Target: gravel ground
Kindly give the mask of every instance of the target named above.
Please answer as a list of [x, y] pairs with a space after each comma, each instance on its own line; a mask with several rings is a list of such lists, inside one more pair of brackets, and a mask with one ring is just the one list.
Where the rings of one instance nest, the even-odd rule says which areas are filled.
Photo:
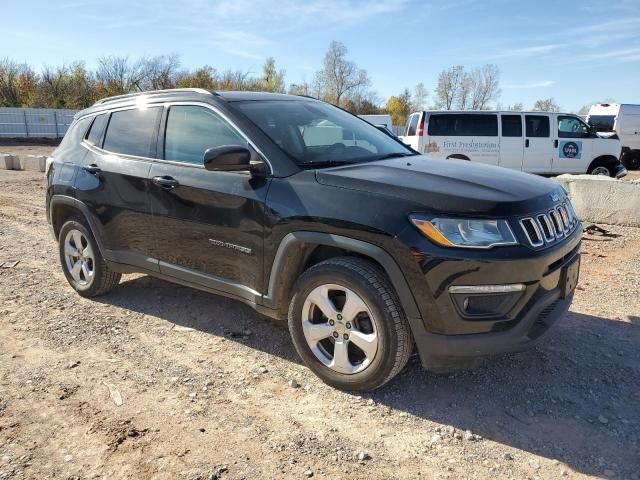
[[415, 357], [396, 379], [372, 395], [356, 396], [328, 388], [300, 364], [283, 325], [269, 321], [240, 303], [139, 275], [126, 275], [113, 293], [95, 300], [79, 298], [67, 285], [57, 261], [57, 247], [47, 231], [42, 174], [0, 170], [0, 263], [20, 260], [16, 266], [0, 270], [0, 479], [158, 478], [209, 479], [298, 478], [445, 478], [506, 479], [607, 478], [639, 480], [640, 464], [640, 229], [608, 227], [615, 237], [590, 237], [583, 242], [582, 274], [574, 305], [546, 342], [534, 351], [485, 360], [473, 371], [442, 376], [423, 371]]

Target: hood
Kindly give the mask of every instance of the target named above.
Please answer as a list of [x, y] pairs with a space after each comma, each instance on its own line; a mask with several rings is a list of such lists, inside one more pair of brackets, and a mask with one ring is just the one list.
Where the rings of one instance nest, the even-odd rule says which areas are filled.
[[398, 197], [419, 205], [428, 213], [459, 214], [496, 217], [524, 215], [550, 208], [566, 196], [565, 191], [558, 184], [539, 176], [463, 160], [445, 160], [433, 159], [423, 156], [407, 157], [317, 170], [316, 177], [318, 182], [325, 185], [356, 190], [375, 195]]

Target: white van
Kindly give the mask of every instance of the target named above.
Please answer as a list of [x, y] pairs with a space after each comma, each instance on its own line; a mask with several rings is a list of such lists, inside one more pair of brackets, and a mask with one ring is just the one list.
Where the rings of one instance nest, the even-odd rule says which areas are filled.
[[587, 121], [599, 134], [608, 135], [617, 134], [621, 141], [622, 149], [622, 158], [623, 163], [627, 168], [634, 169], [640, 168], [640, 105], [624, 104], [613, 104], [604, 103], [591, 106], [587, 116]]
[[490, 164], [537, 174], [552, 175], [567, 173], [589, 173], [620, 178], [628, 173], [620, 162], [621, 142], [614, 138], [601, 138], [582, 120], [576, 115], [544, 112], [480, 111], [424, 111], [409, 115], [404, 136], [400, 137], [402, 141], [419, 152], [436, 159], [462, 159]]
[[376, 126], [385, 126], [391, 131], [393, 127], [392, 122], [392, 116], [385, 114], [383, 115], [358, 115], [358, 117]]

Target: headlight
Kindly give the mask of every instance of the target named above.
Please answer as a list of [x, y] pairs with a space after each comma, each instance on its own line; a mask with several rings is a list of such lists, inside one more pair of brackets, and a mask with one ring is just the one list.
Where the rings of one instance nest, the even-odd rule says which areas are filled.
[[428, 238], [440, 246], [451, 247], [476, 248], [490, 248], [495, 246], [514, 245], [518, 243], [507, 221], [503, 219], [482, 219], [436, 218], [430, 218], [420, 215], [410, 215], [411, 222]]

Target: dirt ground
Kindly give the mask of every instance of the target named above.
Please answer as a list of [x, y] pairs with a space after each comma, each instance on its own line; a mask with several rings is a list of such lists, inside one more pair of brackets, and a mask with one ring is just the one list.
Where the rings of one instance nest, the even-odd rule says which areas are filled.
[[0, 170], [0, 265], [0, 352], [0, 479], [83, 479], [87, 478], [166, 479], [350, 478], [371, 480], [396, 478], [505, 479], [609, 478], [639, 480], [640, 461], [640, 228], [607, 227], [616, 237], [591, 237], [584, 241], [581, 279], [572, 309], [545, 343], [533, 351], [486, 360], [473, 371], [442, 376], [423, 371], [415, 357], [394, 381], [372, 394], [359, 396], [341, 392], [324, 385], [300, 363], [283, 325], [269, 321], [240, 303], [139, 275], [125, 275], [119, 287], [109, 295], [93, 300], [80, 298], [67, 284], [58, 264], [57, 245], [48, 234], [44, 205], [43, 174]]

